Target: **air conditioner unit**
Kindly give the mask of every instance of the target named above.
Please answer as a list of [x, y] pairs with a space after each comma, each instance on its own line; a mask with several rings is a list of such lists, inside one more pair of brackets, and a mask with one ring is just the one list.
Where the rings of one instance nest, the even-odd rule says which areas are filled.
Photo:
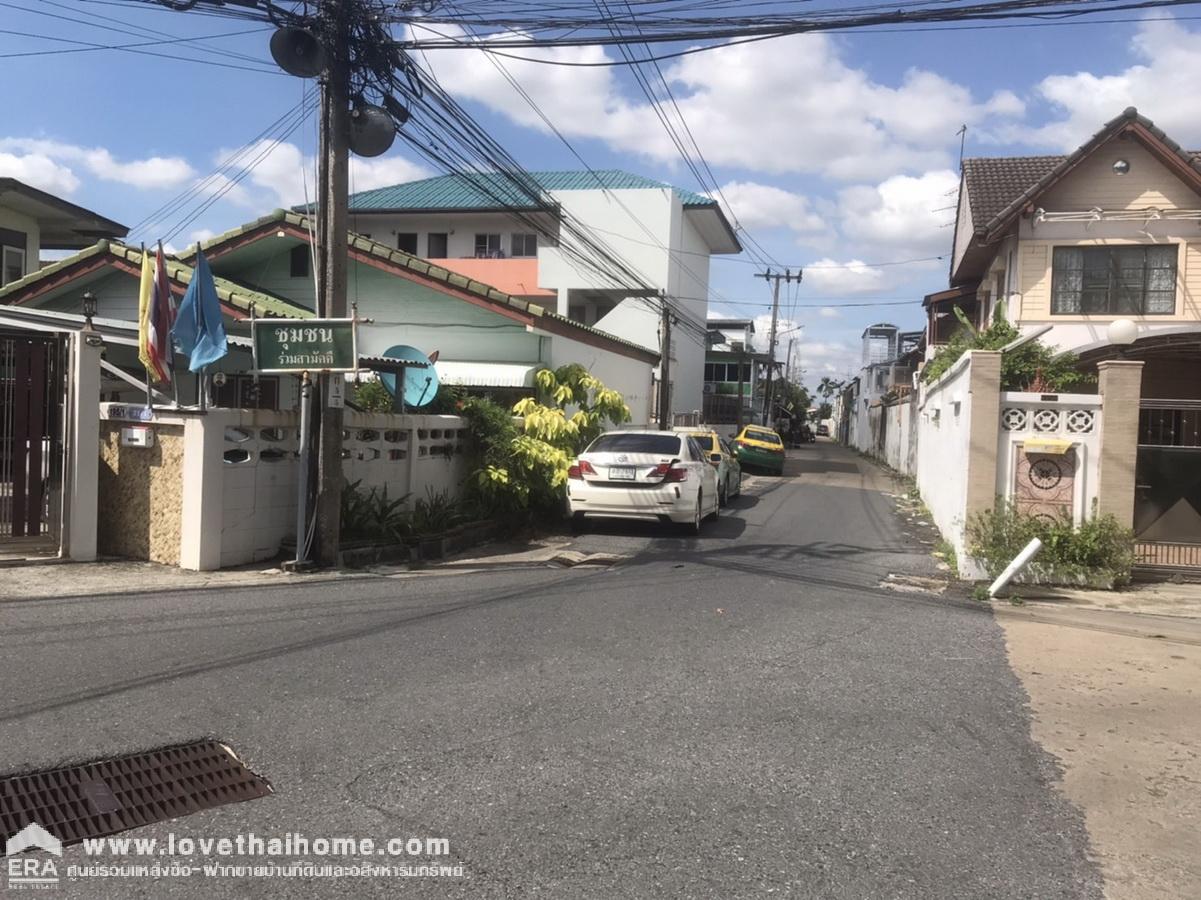
[[703, 394], [710, 394], [714, 393], [715, 386], [712, 382], [707, 382], [703, 384]]

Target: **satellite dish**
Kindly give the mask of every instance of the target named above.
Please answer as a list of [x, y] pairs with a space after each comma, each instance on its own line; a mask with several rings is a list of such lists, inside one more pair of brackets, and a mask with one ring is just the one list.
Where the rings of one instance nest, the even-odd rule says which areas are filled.
[[398, 396], [398, 380], [400, 384], [400, 397], [407, 407], [422, 407], [433, 401], [437, 393], [439, 381], [436, 370], [428, 355], [414, 347], [399, 344], [390, 348], [384, 352], [383, 357], [427, 364], [426, 368], [414, 367], [405, 369], [403, 374], [381, 373], [379, 378], [393, 398]]
[[393, 144], [395, 137], [395, 126], [391, 117], [387, 111], [377, 106], [362, 104], [351, 110], [348, 140], [350, 148], [355, 154], [364, 157], [376, 157], [386, 152]]
[[321, 73], [326, 63], [326, 54], [324, 48], [313, 34], [301, 28], [285, 27], [275, 31], [270, 41], [270, 52], [277, 65], [287, 73], [299, 77], [308, 78], [315, 77]]

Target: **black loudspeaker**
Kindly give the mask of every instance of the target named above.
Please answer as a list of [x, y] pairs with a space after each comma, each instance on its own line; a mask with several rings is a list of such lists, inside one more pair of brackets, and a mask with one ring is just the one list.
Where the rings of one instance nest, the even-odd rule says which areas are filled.
[[374, 157], [385, 153], [393, 144], [395, 137], [395, 126], [392, 118], [387, 111], [377, 106], [362, 104], [351, 110], [348, 140], [350, 148], [355, 154], [365, 157]]
[[276, 30], [270, 41], [270, 51], [273, 58], [282, 70], [294, 76], [308, 78], [315, 77], [321, 73], [326, 63], [326, 54], [324, 48], [314, 35], [301, 28], [288, 27]]

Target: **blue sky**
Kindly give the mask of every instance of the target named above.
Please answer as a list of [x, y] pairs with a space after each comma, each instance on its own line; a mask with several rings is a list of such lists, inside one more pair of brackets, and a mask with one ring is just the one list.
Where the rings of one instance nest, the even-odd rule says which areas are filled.
[[[1125, 107], [1135, 105], [1184, 145], [1201, 147], [1201, 8], [1198, 15], [1113, 24], [796, 37], [695, 55], [664, 66], [673, 91], [736, 216], [779, 263], [807, 268], [803, 286], [785, 293], [784, 327], [800, 339], [797, 354], [811, 385], [823, 374], [844, 375], [855, 363], [861, 329], [877, 320], [921, 328], [921, 295], [946, 286], [946, 260], [885, 264], [945, 255], [950, 247], [961, 124], [967, 124], [967, 155], [1067, 153]], [[244, 222], [282, 204], [302, 201], [301, 172], [310, 172], [316, 133], [311, 119], [220, 200], [200, 211], [196, 200], [151, 217], [157, 208], [213, 171], [219, 161], [299, 102], [306, 83], [284, 75], [198, 64], [180, 56], [269, 70], [268, 31], [246, 23], [155, 8], [78, 0], [14, 0], [4, 4], [0, 57], [9, 89], [0, 131], [0, 174], [23, 179], [130, 225], [149, 220], [132, 238], [151, 240], [169, 233], [176, 247]], [[620, 70], [506, 64], [592, 167], [628, 169], [691, 189], [698, 188], [632, 82]], [[427, 60], [438, 77], [527, 168], [579, 168], [567, 148], [538, 125], [528, 107], [477, 52], [439, 51]], [[767, 317], [768, 288], [743, 257], [713, 261], [711, 313]], [[353, 188], [363, 189], [432, 174], [398, 146], [387, 157], [355, 163]], [[49, 55], [45, 51], [76, 47], [53, 38], [104, 44], [151, 40], [158, 36], [224, 35], [207, 45], [250, 58], [235, 60], [187, 42], [145, 48], [166, 57], [107, 50]], [[599, 48], [552, 51], [569, 60], [600, 59]]]

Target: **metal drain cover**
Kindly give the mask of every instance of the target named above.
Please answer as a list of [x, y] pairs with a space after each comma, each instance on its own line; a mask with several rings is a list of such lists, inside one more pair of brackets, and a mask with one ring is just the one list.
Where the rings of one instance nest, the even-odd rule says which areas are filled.
[[0, 844], [34, 821], [67, 845], [231, 803], [260, 798], [273, 792], [268, 781], [246, 768], [225, 744], [207, 740], [68, 767], [10, 776], [0, 780]]

